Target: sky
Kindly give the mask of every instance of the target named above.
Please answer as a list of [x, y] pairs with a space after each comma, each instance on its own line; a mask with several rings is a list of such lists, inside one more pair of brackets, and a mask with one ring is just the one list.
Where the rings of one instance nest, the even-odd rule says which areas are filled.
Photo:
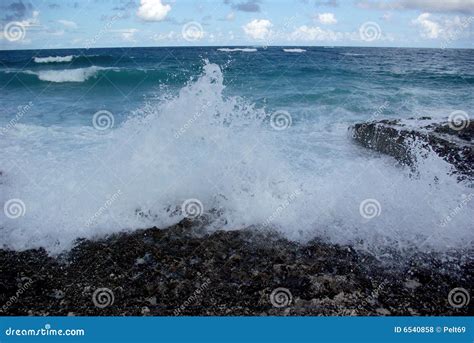
[[451, 48], [474, 48], [474, 0], [214, 0], [210, 1], [196, 0], [41, 0], [34, 1], [19, 0], [0, 0], [0, 50], [23, 49], [84, 48], [140, 46], [377, 46]]

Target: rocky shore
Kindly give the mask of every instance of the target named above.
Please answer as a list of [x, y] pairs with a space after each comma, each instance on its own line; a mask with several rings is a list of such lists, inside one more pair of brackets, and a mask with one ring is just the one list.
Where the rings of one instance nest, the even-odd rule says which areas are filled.
[[199, 226], [186, 220], [168, 229], [154, 228], [115, 235], [95, 241], [80, 241], [72, 251], [59, 256], [50, 256], [43, 250], [31, 250], [20, 252], [0, 250], [0, 315], [172, 315], [370, 315], [465, 315], [473, 313], [472, 305], [453, 303], [452, 290], [461, 287], [473, 295], [474, 263], [472, 252], [450, 259], [424, 254], [414, 254], [408, 261], [392, 255], [391, 261], [382, 261], [377, 258], [357, 252], [350, 247], [327, 244], [316, 240], [303, 245], [288, 241], [273, 232], [258, 232], [251, 230], [206, 232]]
[[468, 121], [454, 124], [447, 121], [436, 121], [429, 117], [423, 117], [415, 119], [382, 120], [355, 124], [351, 129], [355, 140], [363, 146], [389, 155], [395, 158], [403, 164], [415, 167], [417, 157], [413, 149], [414, 142], [418, 143], [418, 147], [425, 150], [431, 149], [454, 167], [453, 173], [457, 175], [459, 179], [467, 179], [474, 180], [474, 123]]

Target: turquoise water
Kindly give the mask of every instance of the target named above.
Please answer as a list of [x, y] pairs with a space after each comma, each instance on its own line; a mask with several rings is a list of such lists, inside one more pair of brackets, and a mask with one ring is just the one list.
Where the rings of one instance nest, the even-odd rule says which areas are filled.
[[[210, 229], [228, 229], [273, 227], [291, 239], [304, 241], [316, 237], [376, 252], [385, 248], [437, 250], [462, 249], [473, 245], [472, 219], [474, 203], [464, 201], [472, 192], [470, 185], [457, 183], [449, 174], [450, 166], [432, 154], [421, 159], [417, 178], [390, 158], [362, 149], [353, 143], [347, 128], [353, 123], [367, 120], [428, 116], [445, 119], [456, 109], [469, 113], [473, 106], [474, 71], [472, 50], [307, 47], [290, 52], [278, 47], [263, 48], [157, 48], [13, 51], [0, 51], [0, 138], [1, 202], [6, 205], [9, 199], [21, 199], [24, 215], [16, 219], [0, 215], [0, 236], [2, 245], [18, 249], [42, 246], [52, 251], [67, 249], [80, 237], [89, 238], [125, 230], [174, 224], [184, 217], [180, 206], [188, 199], [198, 199], [203, 213], [211, 217]], [[360, 204], [367, 199], [377, 199], [379, 216], [368, 219], [360, 214]], [[447, 226], [440, 225], [454, 208], [467, 203]]]
[[[281, 48], [273, 47], [250, 52], [233, 51], [220, 51], [215, 48], [157, 48], [15, 51], [0, 52], [0, 84], [2, 88], [1, 100], [4, 107], [1, 120], [13, 119], [17, 106], [25, 105], [25, 99], [42, 101], [30, 111], [23, 121], [43, 125], [90, 125], [90, 116], [97, 108], [104, 108], [114, 113], [118, 124], [123, 121], [149, 97], [153, 98], [160, 94], [160, 88], [166, 86], [172, 93], [184, 86], [189, 79], [200, 75], [204, 59], [217, 64], [223, 69], [227, 94], [244, 96], [258, 105], [265, 105], [274, 110], [284, 108], [294, 110], [296, 118], [313, 119], [342, 111], [355, 120], [364, 120], [386, 101], [390, 103], [383, 115], [398, 117], [424, 112], [447, 116], [452, 108], [473, 108], [472, 88], [474, 84], [473, 57], [471, 50], [354, 48], [307, 48], [301, 53], [287, 53]], [[56, 62], [44, 58], [62, 56], [64, 62]]]

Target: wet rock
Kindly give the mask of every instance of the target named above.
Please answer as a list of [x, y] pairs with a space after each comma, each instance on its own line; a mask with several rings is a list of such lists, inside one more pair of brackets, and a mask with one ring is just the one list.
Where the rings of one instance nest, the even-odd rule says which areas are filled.
[[466, 122], [458, 128], [446, 121], [436, 121], [427, 117], [417, 119], [383, 120], [356, 124], [350, 128], [354, 139], [363, 146], [392, 156], [405, 165], [416, 167], [417, 156], [413, 150], [413, 143], [417, 142], [420, 148], [426, 150], [431, 149], [443, 159], [453, 165], [455, 174], [459, 175], [459, 179], [474, 179], [474, 122]]
[[[474, 262], [472, 250], [448, 260], [431, 255], [416, 255], [395, 267], [378, 261], [372, 256], [357, 251], [350, 247], [315, 241], [303, 244], [288, 241], [274, 232], [258, 232], [249, 230], [203, 233], [202, 227], [194, 228], [187, 223], [181, 223], [167, 229], [154, 228], [115, 235], [96, 241], [82, 240], [71, 251], [60, 256], [48, 256], [44, 250], [12, 251], [0, 249], [0, 310], [18, 290], [22, 277], [32, 281], [13, 304], [2, 311], [1, 315], [151, 315], [159, 316], [192, 315], [388, 315], [413, 315], [467, 315], [471, 309], [467, 306], [458, 309], [449, 305], [447, 296], [452, 288], [463, 287], [472, 294]], [[286, 290], [288, 302], [285, 306], [277, 307], [271, 302], [271, 293], [280, 287]]]

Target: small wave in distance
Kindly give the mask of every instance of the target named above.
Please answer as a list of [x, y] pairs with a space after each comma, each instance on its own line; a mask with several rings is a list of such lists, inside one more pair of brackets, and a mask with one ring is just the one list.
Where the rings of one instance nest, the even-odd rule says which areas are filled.
[[303, 53], [307, 51], [308, 50], [297, 48], [293, 48], [289, 49], [283, 49], [284, 52], [291, 53]]
[[71, 55], [67, 56], [58, 56], [38, 57], [34, 57], [34, 62], [37, 63], [62, 63], [71, 62], [75, 56]]

